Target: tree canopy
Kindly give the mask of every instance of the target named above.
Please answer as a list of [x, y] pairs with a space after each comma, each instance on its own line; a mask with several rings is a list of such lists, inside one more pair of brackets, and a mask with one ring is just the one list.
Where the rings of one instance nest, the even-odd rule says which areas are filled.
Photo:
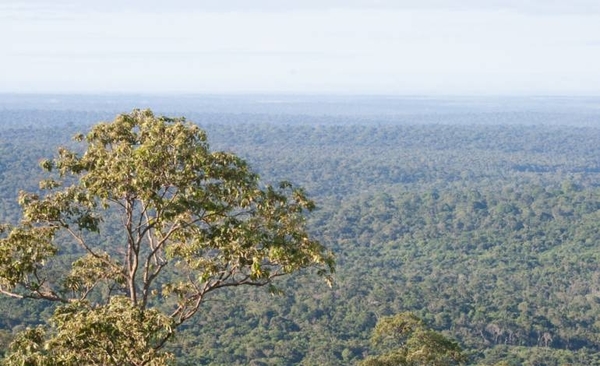
[[437, 332], [428, 328], [421, 319], [409, 312], [405, 312], [389, 317], [384, 317], [378, 321], [372, 336], [372, 341], [375, 346], [385, 350], [383, 354], [374, 357], [370, 357], [361, 362], [360, 366], [409, 366], [413, 365], [444, 366], [464, 364], [467, 359], [457, 343]]
[[[60, 303], [48, 326], [27, 330], [13, 342], [7, 362], [38, 364], [76, 364], [87, 363], [144, 365], [163, 364], [171, 356], [160, 351], [177, 327], [196, 314], [211, 292], [222, 288], [240, 286], [272, 286], [273, 279], [309, 267], [318, 267], [317, 273], [329, 279], [334, 269], [333, 256], [323, 245], [310, 237], [305, 228], [305, 214], [316, 207], [303, 190], [286, 181], [274, 186], [264, 184], [243, 159], [231, 153], [210, 151], [205, 132], [183, 118], [156, 117], [150, 110], [135, 110], [131, 113], [119, 115], [113, 122], [96, 124], [87, 135], [76, 135], [76, 140], [85, 144], [84, 152], [61, 147], [56, 158], [40, 162], [50, 176], [40, 183], [40, 193], [21, 192], [18, 199], [24, 213], [20, 224], [0, 227], [0, 292], [11, 297], [48, 300]], [[55, 258], [58, 253], [70, 255], [70, 270], [64, 270]], [[102, 235], [110, 231], [112, 240]]]

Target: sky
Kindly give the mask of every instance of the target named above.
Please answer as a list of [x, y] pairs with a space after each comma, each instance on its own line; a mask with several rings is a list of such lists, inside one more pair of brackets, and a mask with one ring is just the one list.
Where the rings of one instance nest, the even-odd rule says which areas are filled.
[[0, 93], [186, 93], [239, 94], [250, 93], [395, 95], [600, 95], [600, 1], [592, 0], [290, 0], [103, 0], [0, 0]]

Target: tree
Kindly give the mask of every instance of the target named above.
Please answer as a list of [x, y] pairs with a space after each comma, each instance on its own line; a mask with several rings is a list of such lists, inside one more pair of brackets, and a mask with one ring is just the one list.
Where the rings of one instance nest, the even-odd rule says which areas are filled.
[[[41, 194], [19, 193], [23, 216], [19, 226], [0, 226], [0, 292], [11, 297], [49, 300], [60, 304], [47, 326], [27, 330], [15, 339], [7, 358], [9, 364], [78, 364], [161, 365], [172, 357], [161, 350], [178, 327], [197, 313], [209, 294], [219, 289], [238, 286], [272, 286], [275, 278], [309, 267], [316, 267], [318, 274], [329, 280], [334, 268], [333, 257], [322, 244], [308, 236], [304, 215], [315, 207], [302, 190], [285, 181], [275, 187], [263, 184], [244, 160], [231, 153], [210, 151], [205, 132], [182, 118], [157, 117], [150, 110], [119, 115], [113, 122], [97, 124], [86, 136], [76, 135], [76, 140], [85, 144], [85, 152], [81, 154], [61, 147], [55, 159], [42, 161], [41, 165], [51, 176], [40, 183]], [[61, 271], [58, 262], [62, 253], [73, 258], [70, 270]]]
[[436, 366], [443, 366], [463, 364], [467, 360], [457, 343], [448, 339], [441, 334], [426, 327], [422, 320], [411, 313], [405, 312], [394, 316], [381, 318], [377, 323], [371, 340], [374, 345], [387, 351], [383, 355], [369, 357], [361, 362], [360, 366], [415, 366], [419, 365]]

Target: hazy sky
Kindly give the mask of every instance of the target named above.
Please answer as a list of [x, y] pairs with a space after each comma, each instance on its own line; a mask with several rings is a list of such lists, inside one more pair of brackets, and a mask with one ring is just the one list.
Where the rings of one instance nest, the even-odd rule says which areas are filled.
[[0, 92], [24, 92], [225, 93], [301, 93], [442, 95], [524, 95], [600, 95], [600, 1], [596, 0], [319, 0], [209, 0], [151, 0], [141, 1], [113, 0], [97, 1], [75, 0], [0, 0]]

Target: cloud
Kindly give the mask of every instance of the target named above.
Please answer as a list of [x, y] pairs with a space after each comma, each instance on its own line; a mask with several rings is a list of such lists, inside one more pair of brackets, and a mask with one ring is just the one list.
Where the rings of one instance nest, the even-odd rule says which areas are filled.
[[458, 93], [542, 90], [598, 90], [600, 53], [597, 46], [600, 18], [598, 14], [576, 14], [588, 2], [584, 0], [544, 5], [541, 0], [528, 2], [464, 0], [376, 1], [342, 0], [320, 1], [223, 0], [219, 1], [163, 0], [87, 2], [68, 0], [50, 2], [6, 0], [0, 6], [0, 14], [17, 17], [0, 22], [0, 43], [11, 45], [0, 51], [0, 67], [8, 71], [0, 88], [38, 88], [72, 90], [209, 90], [220, 91], [263, 90], [357, 92], [449, 92]]
[[124, 2], [117, 0], [106, 0], [102, 2], [94, 2], [93, 9], [97, 11], [111, 11], [111, 9], [121, 9], [136, 10], [142, 12], [167, 11], [205, 11], [228, 12], [232, 11], [251, 12], [310, 11], [332, 9], [379, 9], [402, 10], [436, 10], [471, 11], [475, 10], [492, 11], [513, 11], [518, 13], [537, 14], [600, 14], [600, 3], [596, 0], [581, 0], [559, 1], [537, 0], [526, 1], [520, 0], [463, 0], [459, 1], [453, 0], [301, 0], [221, 0], [217, 1], [211, 0], [153, 0]]
[[63, 0], [46, 1], [36, 0], [6, 0], [0, 6], [0, 10], [15, 9], [31, 13], [49, 14], [53, 12], [93, 12], [110, 13], [127, 12], [150, 13], [173, 12], [277, 12], [300, 11], [318, 11], [330, 9], [365, 9], [463, 11], [511, 11], [519, 13], [536, 14], [600, 14], [600, 2], [596, 0], [574, 0], [564, 1], [532, 0], [528, 1], [518, 0], [398, 0], [254, 0], [168, 0], [134, 0], [130, 1], [112, 0], [97, 1]]
[[58, 0], [50, 2], [40, 1], [14, 1], [9, 0], [0, 3], [0, 19], [16, 21], [30, 21], [61, 20], [73, 18], [77, 16], [73, 6], [67, 1], [60, 1]]

